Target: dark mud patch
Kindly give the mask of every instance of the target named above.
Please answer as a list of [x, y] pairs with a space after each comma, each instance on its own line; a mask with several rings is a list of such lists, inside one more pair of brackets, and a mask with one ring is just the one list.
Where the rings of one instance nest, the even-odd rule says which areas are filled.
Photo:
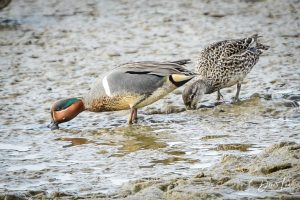
[[186, 153], [186, 152], [178, 150], [177, 151], [175, 150], [173, 151], [168, 151], [164, 152], [167, 153], [167, 154], [176, 156], [185, 155]]
[[180, 162], [184, 163], [184, 162], [188, 163], [192, 163], [191, 164], [199, 162], [198, 160], [194, 159], [185, 158], [179, 157], [168, 157], [170, 158], [155, 160], [154, 160], [150, 162], [156, 164], [171, 165], [177, 163], [175, 162]]
[[[0, 31], [6, 31], [15, 30], [21, 26], [21, 25], [20, 21], [13, 19], [5, 19], [0, 17]], [[10, 44], [5, 44], [8, 45]]]
[[222, 138], [226, 138], [231, 136], [229, 135], [208, 135], [204, 136], [200, 139], [204, 141], [205, 141], [217, 139]]
[[283, 98], [293, 101], [295, 101], [300, 102], [300, 94], [286, 94], [282, 96], [284, 97]]
[[215, 149], [215, 150], [220, 151], [225, 151], [236, 150], [244, 152], [249, 150], [249, 148], [253, 145], [249, 144], [219, 144]]
[[26, 200], [29, 198], [24, 195], [12, 194], [11, 194], [1, 194], [0, 196], [0, 200]]
[[297, 101], [291, 100], [282, 100], [284, 101], [277, 102], [275, 105], [277, 106], [291, 108], [299, 107], [299, 103]]
[[266, 167], [262, 167], [261, 170], [262, 173], [265, 174], [270, 174], [274, 172], [277, 172], [278, 171], [287, 169], [292, 168], [292, 164], [290, 163], [286, 163], [279, 165], [275, 165]]
[[70, 193], [59, 192], [59, 191], [48, 194], [44, 191], [37, 191], [31, 190], [33, 191], [29, 191], [25, 194], [17, 195], [19, 194], [6, 194], [0, 195], [0, 200], [26, 200], [31, 199], [35, 200], [46, 199], [67, 200], [72, 199], [102, 199], [108, 197], [104, 194], [94, 194], [82, 196], [78, 196], [74, 194]]

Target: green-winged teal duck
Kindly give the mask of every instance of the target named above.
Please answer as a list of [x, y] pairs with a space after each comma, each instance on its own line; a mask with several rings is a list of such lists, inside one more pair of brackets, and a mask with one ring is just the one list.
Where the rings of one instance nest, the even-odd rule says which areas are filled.
[[110, 71], [102, 76], [94, 85], [86, 96], [82, 98], [71, 98], [60, 100], [54, 103], [51, 110], [52, 123], [48, 126], [52, 129], [57, 129], [59, 124], [69, 121], [85, 110], [96, 112], [114, 111], [130, 109], [131, 111], [128, 122], [130, 124], [137, 120], [137, 109], [153, 103], [160, 99], [177, 88], [183, 85], [194, 77], [195, 74], [185, 69], [182, 65], [188, 64], [189, 60], [179, 60], [181, 61], [167, 62], [153, 62], [149, 61], [141, 62], [137, 62], [124, 64]]
[[187, 109], [196, 109], [198, 101], [200, 100], [203, 94], [209, 94], [218, 91], [217, 100], [219, 101], [222, 96], [220, 92], [221, 89], [237, 84], [237, 90], [235, 98], [235, 102], [239, 100], [239, 93], [241, 88], [241, 84], [246, 75], [250, 72], [254, 65], [258, 62], [259, 58], [262, 53], [262, 50], [268, 50], [269, 46], [264, 45], [258, 42], [259, 34], [255, 34], [250, 37], [241, 39], [220, 41], [210, 45], [201, 51], [196, 70], [199, 75], [197, 76], [197, 80], [186, 87], [183, 92], [183, 100]]

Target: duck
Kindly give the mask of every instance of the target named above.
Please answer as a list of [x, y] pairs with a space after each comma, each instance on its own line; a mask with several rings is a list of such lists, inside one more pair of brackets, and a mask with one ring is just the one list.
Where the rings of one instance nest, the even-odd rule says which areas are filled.
[[199, 101], [204, 94], [210, 94], [217, 91], [217, 102], [223, 97], [220, 91], [221, 89], [237, 85], [237, 90], [234, 98], [234, 102], [240, 101], [239, 96], [242, 81], [258, 61], [260, 56], [264, 50], [268, 50], [269, 46], [263, 44], [258, 42], [259, 34], [253, 34], [252, 36], [240, 39], [235, 39], [219, 41], [207, 46], [201, 51], [196, 68], [197, 77], [192, 83], [187, 85], [183, 91], [182, 98], [187, 109], [196, 109]]
[[128, 119], [128, 124], [132, 124], [137, 122], [137, 109], [147, 106], [159, 100], [177, 88], [183, 85], [195, 77], [195, 73], [191, 72], [183, 67], [191, 61], [188, 59], [170, 62], [145, 61], [126, 63], [119, 66], [106, 73], [102, 74], [95, 82], [90, 91], [83, 97], [75, 97], [58, 100], [51, 106], [51, 123], [47, 126], [53, 130], [54, 130], [59, 128], [59, 124], [70, 121], [83, 111], [100, 112], [104, 112], [124, 110], [131, 110]]

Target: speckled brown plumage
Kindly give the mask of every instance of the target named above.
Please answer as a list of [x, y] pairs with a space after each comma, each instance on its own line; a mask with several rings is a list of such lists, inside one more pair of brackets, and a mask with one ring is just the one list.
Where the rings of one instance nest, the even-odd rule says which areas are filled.
[[260, 56], [264, 50], [266, 50], [270, 47], [258, 42], [259, 35], [255, 34], [250, 37], [241, 39], [231, 40], [225, 40], [211, 44], [201, 51], [195, 72], [199, 74], [196, 81], [186, 87], [183, 93], [183, 99], [186, 106], [188, 109], [196, 108], [197, 102], [203, 94], [209, 94], [218, 91], [217, 101], [222, 97], [220, 91], [221, 89], [235, 85], [237, 85], [237, 91], [235, 97], [235, 101], [239, 101], [239, 94], [241, 86], [241, 83], [246, 76], [258, 61]]
[[256, 34], [252, 36], [247, 38], [235, 40], [227, 40], [214, 43], [205, 48], [200, 54], [200, 55], [196, 69], [200, 79], [211, 79], [211, 85], [209, 93], [240, 83], [251, 70], [258, 60], [263, 50], [266, 50], [270, 47], [257, 42], [258, 35]]

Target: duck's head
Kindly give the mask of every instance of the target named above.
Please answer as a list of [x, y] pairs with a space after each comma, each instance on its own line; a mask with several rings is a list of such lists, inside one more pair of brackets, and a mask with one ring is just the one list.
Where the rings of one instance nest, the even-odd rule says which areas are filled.
[[182, 97], [186, 108], [188, 110], [194, 110], [197, 108], [197, 104], [198, 102], [206, 92], [207, 90], [207, 86], [203, 80], [198, 80], [188, 85], [183, 91]]
[[59, 129], [58, 124], [66, 122], [71, 120], [75, 117], [81, 112], [85, 110], [85, 108], [82, 100], [77, 98], [70, 98], [66, 99], [60, 100], [54, 103], [51, 108], [51, 114], [52, 120], [50, 124], [47, 126], [52, 130]]

